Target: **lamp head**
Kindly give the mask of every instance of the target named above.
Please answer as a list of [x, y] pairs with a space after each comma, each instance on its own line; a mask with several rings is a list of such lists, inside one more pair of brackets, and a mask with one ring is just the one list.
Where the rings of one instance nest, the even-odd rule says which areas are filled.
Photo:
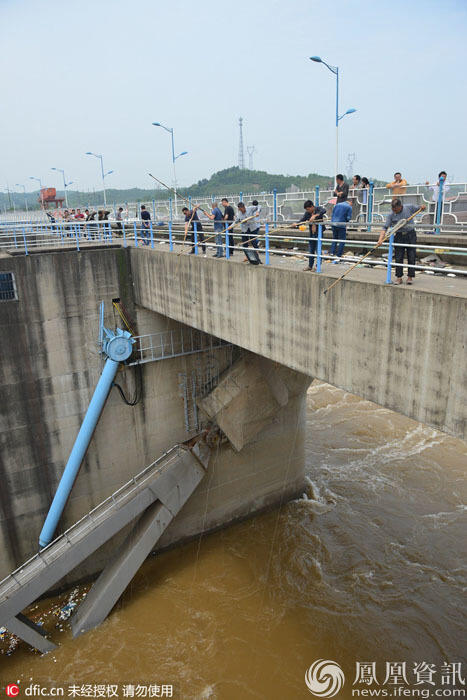
[[317, 56], [311, 56], [310, 59], [311, 61], [321, 63], [322, 61], [321, 57]]
[[152, 125], [156, 126], [160, 126], [162, 125], [158, 122], [153, 122]]
[[87, 152], [84, 154], [89, 155], [95, 155], [91, 152]]
[[357, 111], [355, 108], [351, 108], [347, 110], [345, 114], [349, 114], [353, 113]]
[[188, 152], [186, 151], [184, 151], [180, 153], [180, 157], [181, 156], [188, 154]]

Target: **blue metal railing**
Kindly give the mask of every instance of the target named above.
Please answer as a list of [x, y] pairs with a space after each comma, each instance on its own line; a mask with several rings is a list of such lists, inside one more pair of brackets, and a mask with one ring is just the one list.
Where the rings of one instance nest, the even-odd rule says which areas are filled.
[[[156, 243], [166, 243], [169, 251], [182, 250], [187, 246], [194, 249], [194, 254], [198, 256], [201, 242], [209, 248], [215, 249], [219, 244], [209, 231], [207, 243], [199, 240], [198, 223], [194, 222], [193, 241], [184, 240], [184, 227], [169, 223], [168, 227], [153, 227], [152, 221], [149, 228], [143, 228], [143, 222], [133, 221], [133, 236], [128, 236], [128, 224], [122, 223], [122, 228], [114, 231], [108, 222], [103, 222], [17, 226], [12, 226], [10, 233], [0, 233], [0, 248], [9, 249], [29, 255], [31, 251], [43, 248], [73, 249], [78, 252], [90, 245], [106, 246], [116, 242], [124, 247], [131, 245], [137, 248], [143, 243], [145, 247], [154, 249]], [[315, 254], [311, 251], [303, 252], [304, 247], [311, 242], [316, 241], [316, 271], [323, 272], [323, 262], [337, 259], [323, 248], [335, 240], [323, 237], [322, 225], [318, 224], [318, 230], [316, 236], [303, 235], [295, 236], [291, 229], [281, 235], [276, 228], [271, 235], [269, 223], [265, 222], [265, 234], [257, 237], [263, 242], [264, 248], [259, 248], [259, 252], [265, 256], [265, 265], [272, 264], [274, 255], [304, 257], [309, 260]], [[460, 257], [467, 256], [467, 247], [443, 245], [441, 252], [438, 244], [432, 245], [418, 242], [412, 245], [396, 243], [393, 236], [380, 247], [387, 252], [387, 261], [366, 259], [365, 264], [371, 266], [384, 264], [386, 268], [386, 282], [390, 283], [392, 269], [399, 265], [393, 261], [398, 246], [413, 247], [429, 253], [446, 253]], [[465, 276], [467, 269], [452, 269], [427, 265], [414, 265], [415, 269], [433, 272], [449, 272]], [[346, 249], [375, 247], [375, 241], [348, 238], [345, 242]], [[227, 259], [231, 257], [230, 247], [232, 233], [226, 226], [221, 245]], [[381, 225], [377, 223], [360, 226], [360, 230], [366, 232], [367, 228], [380, 231]], [[423, 225], [416, 223], [416, 228], [420, 232], [432, 230], [432, 224]], [[341, 262], [351, 262], [359, 259], [348, 255]], [[349, 222], [346, 227], [355, 229], [355, 223]], [[244, 250], [240, 245], [234, 245], [233, 250]], [[236, 230], [233, 235], [238, 238], [240, 233]], [[444, 227], [440, 224], [441, 233]]]

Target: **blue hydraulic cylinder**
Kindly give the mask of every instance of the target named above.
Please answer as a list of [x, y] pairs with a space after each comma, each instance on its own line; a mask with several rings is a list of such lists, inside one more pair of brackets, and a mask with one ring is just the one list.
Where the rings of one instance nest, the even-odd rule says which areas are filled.
[[83, 459], [111, 388], [120, 363], [108, 358], [105, 364], [104, 369], [95, 390], [72, 450], [40, 535], [39, 542], [40, 547], [45, 547], [52, 541], [54, 534], [81, 465]]
[[106, 362], [71, 452], [66, 466], [39, 537], [39, 544], [41, 548], [47, 546], [52, 540], [59, 521], [77, 476], [91, 439], [116, 375], [120, 362], [126, 360], [131, 354], [134, 341], [128, 332], [120, 329], [114, 334], [104, 329], [108, 338], [104, 343], [103, 349], [107, 356]]

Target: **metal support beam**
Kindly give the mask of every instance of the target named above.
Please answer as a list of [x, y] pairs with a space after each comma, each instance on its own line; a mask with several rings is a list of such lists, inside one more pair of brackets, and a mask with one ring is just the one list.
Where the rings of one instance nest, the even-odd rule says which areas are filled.
[[9, 620], [5, 625], [9, 632], [20, 638], [42, 653], [46, 653], [56, 648], [56, 645], [45, 636], [45, 631], [39, 626], [34, 623], [28, 618], [21, 613], [19, 613]]

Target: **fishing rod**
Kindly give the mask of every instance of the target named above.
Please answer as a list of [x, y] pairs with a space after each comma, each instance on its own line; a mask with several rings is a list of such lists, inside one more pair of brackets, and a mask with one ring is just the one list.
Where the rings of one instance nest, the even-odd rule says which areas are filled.
[[[184, 201], [189, 205], [191, 206], [191, 205], [190, 201], [172, 188], [154, 176], [150, 173], [147, 174], [164, 187], [173, 193]], [[197, 208], [201, 210], [204, 214], [207, 214], [206, 210], [204, 210], [199, 204]]]
[[343, 274], [336, 280], [327, 288], [323, 292], [325, 295], [339, 282], [351, 271], [380, 246], [384, 242], [392, 235], [397, 231], [403, 227], [412, 219], [418, 214], [427, 208], [423, 205], [419, 209], [406, 219], [400, 220], [383, 238], [359, 260], [355, 263]]

